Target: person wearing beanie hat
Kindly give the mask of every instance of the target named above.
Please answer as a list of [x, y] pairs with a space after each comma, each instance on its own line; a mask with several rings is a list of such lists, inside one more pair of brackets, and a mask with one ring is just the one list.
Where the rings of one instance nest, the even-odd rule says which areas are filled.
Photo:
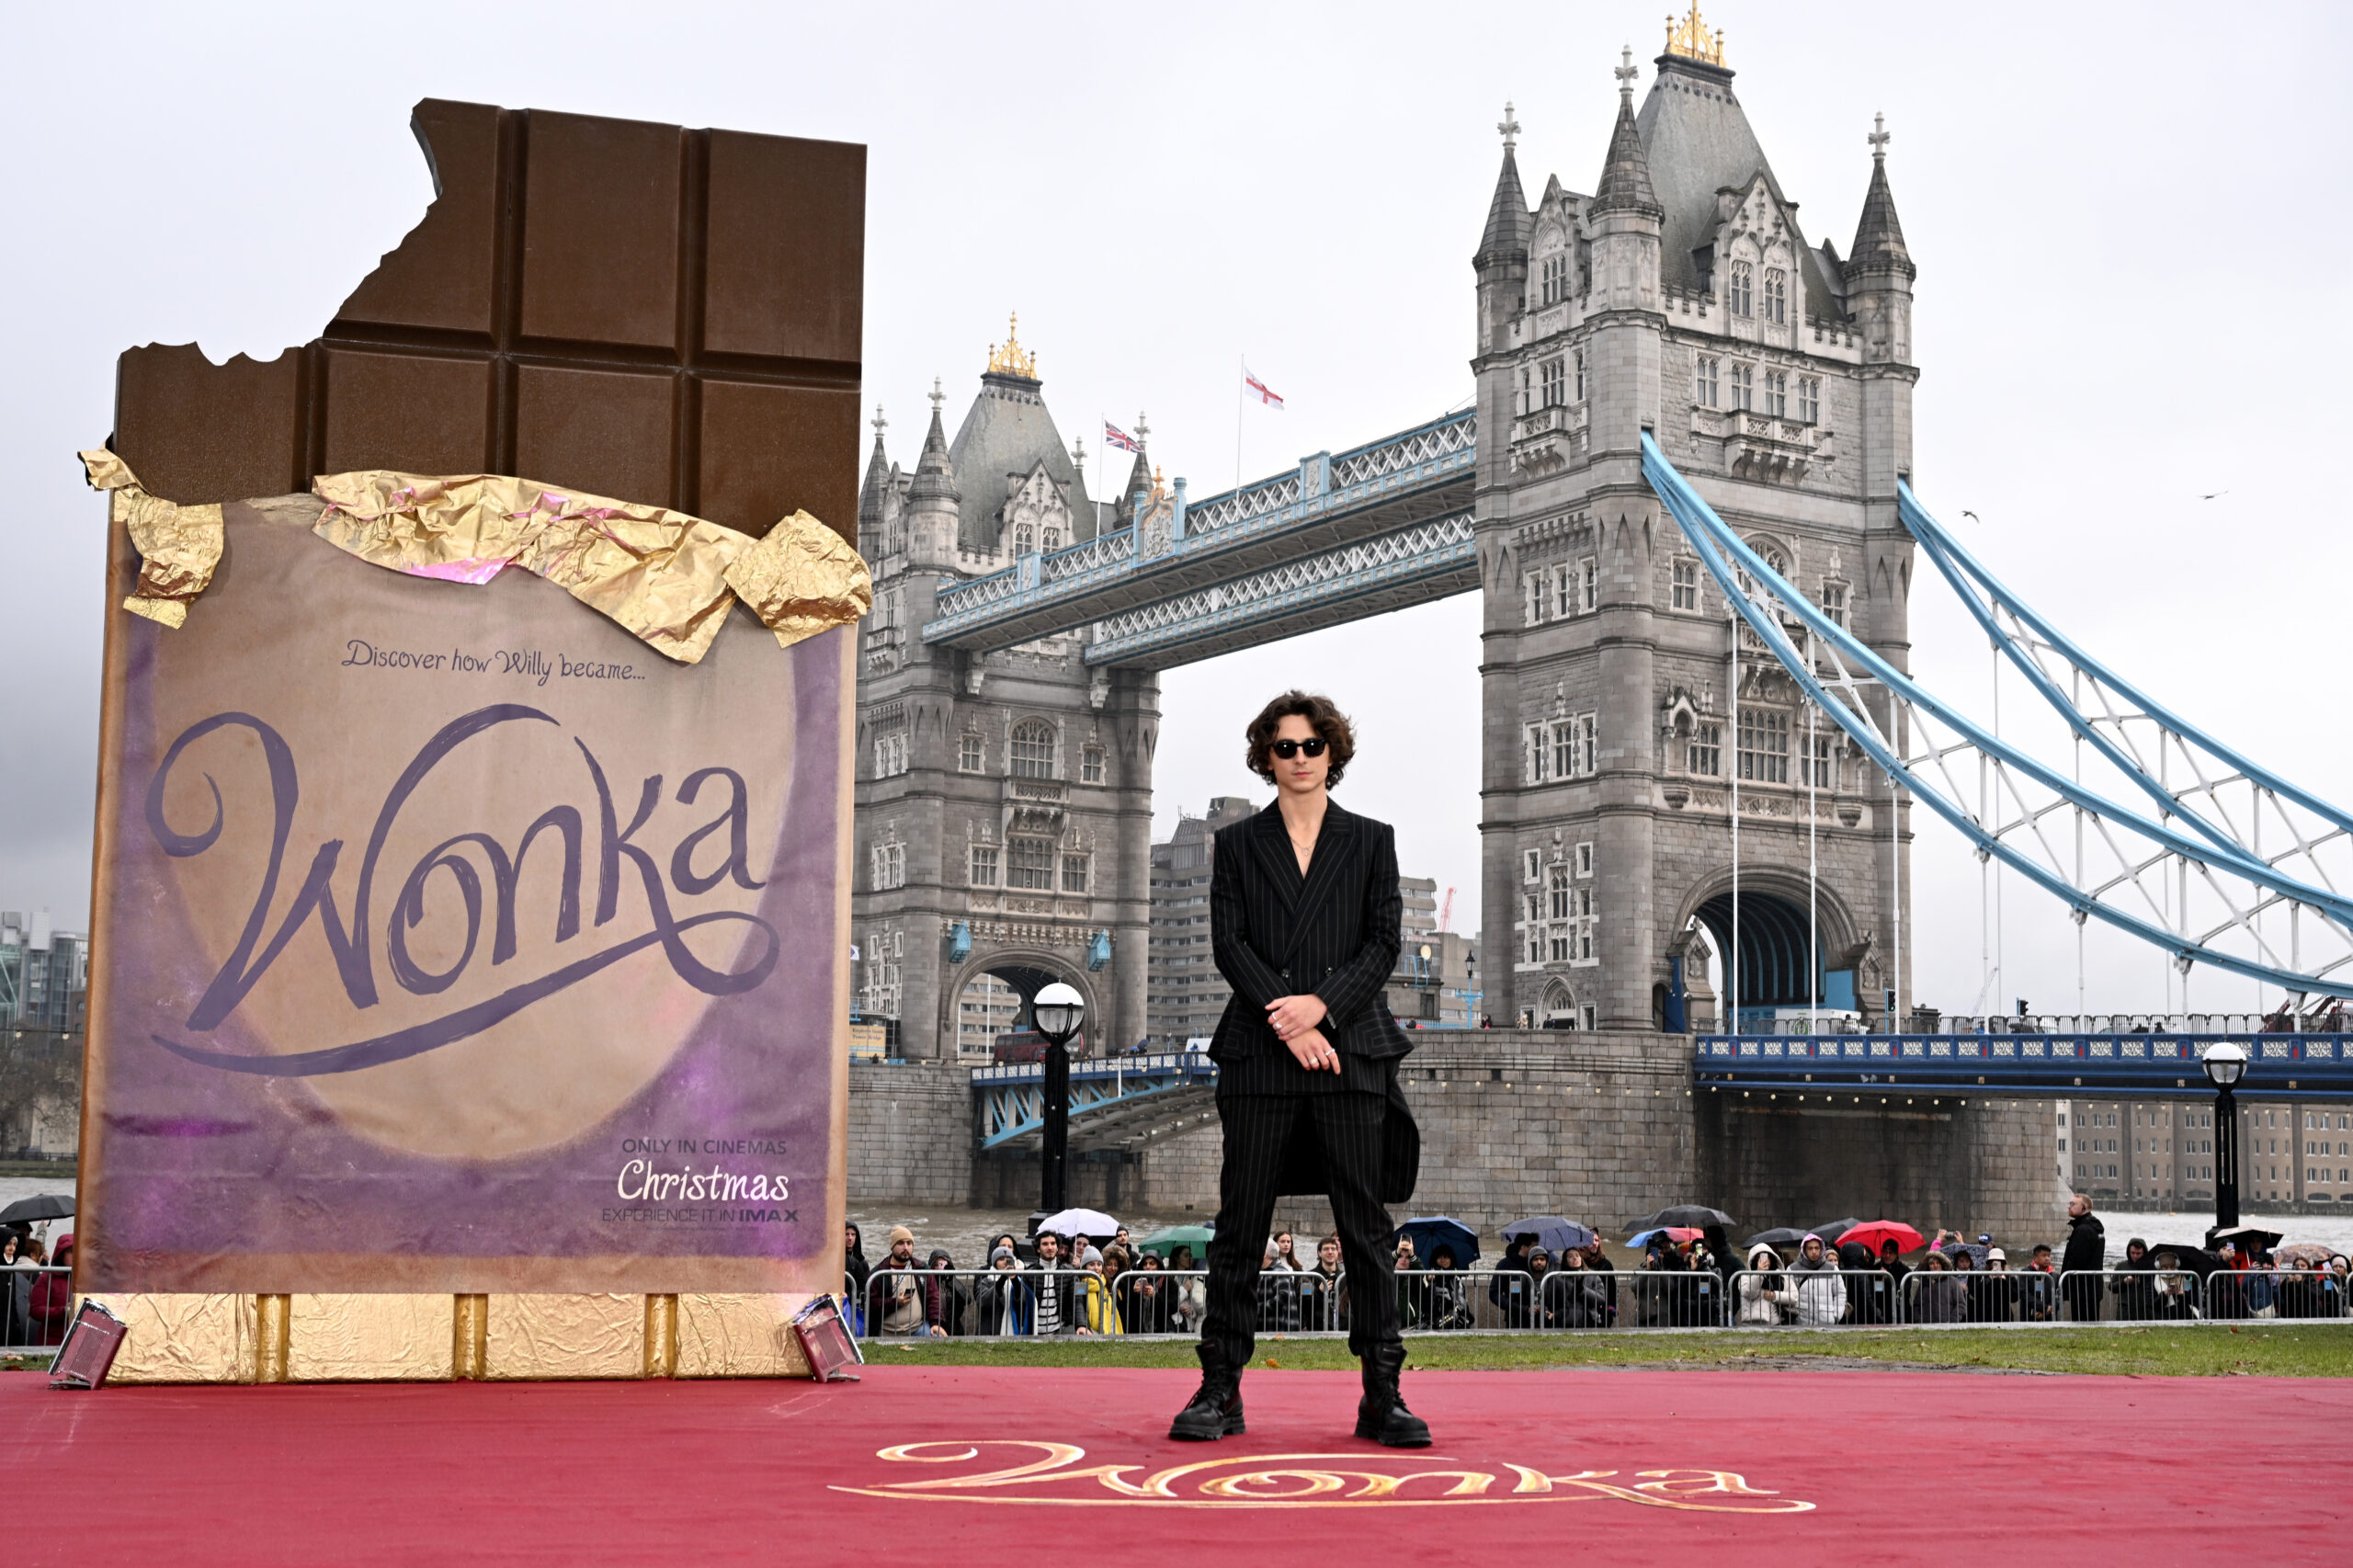
[[919, 1270], [914, 1253], [915, 1239], [912, 1231], [901, 1224], [891, 1229], [889, 1255], [874, 1270], [870, 1281], [870, 1293], [875, 1300], [874, 1314], [879, 1318], [879, 1332], [884, 1335], [908, 1336], [946, 1336], [946, 1328], [931, 1321], [920, 1283], [912, 1277]]

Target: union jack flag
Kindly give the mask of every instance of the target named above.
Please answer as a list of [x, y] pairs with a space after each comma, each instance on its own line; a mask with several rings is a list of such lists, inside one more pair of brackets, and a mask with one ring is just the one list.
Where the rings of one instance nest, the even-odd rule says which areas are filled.
[[1132, 453], [1140, 450], [1138, 444], [1132, 437], [1106, 421], [1104, 428], [1104, 440], [1108, 446]]

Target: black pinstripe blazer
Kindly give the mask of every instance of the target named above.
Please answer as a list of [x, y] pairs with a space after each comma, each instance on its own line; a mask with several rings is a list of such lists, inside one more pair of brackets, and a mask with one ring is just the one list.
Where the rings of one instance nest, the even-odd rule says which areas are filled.
[[1220, 1063], [1287, 1050], [1267, 1020], [1266, 1005], [1279, 996], [1314, 993], [1329, 1010], [1323, 1030], [1337, 1051], [1372, 1059], [1404, 1056], [1413, 1044], [1391, 1014], [1381, 994], [1401, 947], [1402, 906], [1392, 827], [1330, 802], [1303, 880], [1277, 804], [1215, 835], [1211, 898], [1214, 959], [1233, 991], [1211, 1042], [1210, 1056]]

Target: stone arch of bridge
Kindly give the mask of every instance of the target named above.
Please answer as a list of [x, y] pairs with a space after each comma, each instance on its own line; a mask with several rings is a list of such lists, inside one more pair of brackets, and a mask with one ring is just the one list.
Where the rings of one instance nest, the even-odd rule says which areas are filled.
[[[1809, 997], [1808, 950], [1808, 881], [1802, 869], [1744, 865], [1739, 879], [1739, 1007], [1806, 1005]], [[1696, 917], [1706, 930], [1718, 951], [1727, 991], [1731, 985], [1733, 934], [1733, 875], [1728, 865], [1691, 888], [1678, 911], [1672, 929], [1680, 932]], [[1863, 937], [1850, 905], [1828, 881], [1813, 883], [1814, 946], [1823, 971], [1838, 969]]]
[[[981, 974], [991, 974], [1011, 987], [1022, 1000], [1017, 1028], [1030, 1028], [1029, 1008], [1039, 991], [1056, 981], [1073, 985], [1080, 993], [1086, 1007], [1081, 1035], [1090, 1043], [1101, 1038], [1105, 1004], [1084, 964], [1075, 964], [1048, 950], [1021, 945], [983, 949], [979, 948], [954, 972], [953, 984], [943, 987], [938, 1039], [950, 1043], [957, 1040], [958, 1007], [966, 987]], [[944, 1048], [951, 1054], [955, 1049], [952, 1043]]]

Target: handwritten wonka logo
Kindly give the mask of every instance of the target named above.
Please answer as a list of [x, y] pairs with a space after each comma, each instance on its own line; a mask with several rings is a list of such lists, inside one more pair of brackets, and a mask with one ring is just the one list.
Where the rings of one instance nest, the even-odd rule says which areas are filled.
[[[720, 812], [676, 839], [665, 863], [637, 840], [663, 799], [664, 776], [647, 775], [624, 827], [605, 769], [589, 745], [574, 737], [593, 806], [551, 803], [509, 844], [483, 830], [453, 833], [416, 857], [399, 883], [383, 926], [385, 967], [393, 983], [413, 995], [436, 998], [449, 991], [481, 957], [487, 919], [489, 968], [503, 967], [518, 957], [517, 892], [528, 857], [545, 835], [543, 856], [560, 856], [552, 947], [559, 955], [580, 937], [589, 820], [594, 825], [595, 930], [617, 920], [625, 880], [633, 874], [649, 916], [648, 928], [597, 944], [566, 962], [549, 960], [492, 994], [392, 1030], [335, 1046], [280, 1054], [248, 1054], [208, 1050], [157, 1033], [156, 1042], [193, 1061], [235, 1072], [290, 1077], [351, 1072], [431, 1051], [480, 1033], [640, 951], [658, 946], [676, 977], [707, 996], [731, 995], [758, 986], [777, 963], [778, 933], [755, 915], [724, 909], [680, 918], [670, 894], [691, 899], [727, 882], [752, 892], [766, 885], [749, 865], [749, 790], [743, 776], [727, 767], [700, 767], [676, 786], [676, 801], [691, 805], [715, 795]], [[210, 822], [194, 833], [174, 829], [165, 800], [176, 769], [190, 746], [226, 728], [250, 731], [267, 757], [271, 828], [267, 856], [237, 942], [185, 1021], [190, 1030], [211, 1031], [233, 1012], [303, 929], [315, 920], [352, 1010], [374, 1009], [381, 998], [370, 918], [386, 843], [421, 783], [470, 741], [508, 723], [558, 723], [551, 714], [523, 704], [493, 704], [448, 722], [407, 762], [378, 810], [350, 892], [347, 922], [334, 886], [347, 841], [335, 837], [318, 846], [291, 903], [265, 944], [301, 791], [297, 758], [274, 727], [246, 712], [220, 713], [188, 727], [170, 746], [146, 790], [146, 824], [168, 856], [200, 857], [221, 841], [227, 809], [210, 774]], [[446, 877], [463, 918], [458, 952], [441, 968], [422, 960], [411, 945], [438, 873]], [[758, 939], [748, 960], [730, 969], [703, 962], [685, 941], [689, 931], [723, 923], [752, 926]]]
[[864, 1496], [977, 1503], [1146, 1507], [1302, 1508], [1613, 1501], [1675, 1510], [1747, 1514], [1788, 1514], [1812, 1511], [1814, 1504], [1753, 1487], [1737, 1472], [1699, 1468], [1643, 1471], [1583, 1470], [1563, 1474], [1515, 1462], [1467, 1464], [1449, 1458], [1402, 1458], [1369, 1453], [1279, 1453], [1222, 1457], [1154, 1470], [1141, 1464], [1100, 1464], [1078, 1469], [1087, 1453], [1077, 1446], [1050, 1441], [996, 1439], [973, 1442], [919, 1442], [881, 1449], [875, 1457], [886, 1462], [932, 1465], [988, 1464], [983, 1450], [995, 1450], [1007, 1461], [995, 1468], [835, 1490]]

